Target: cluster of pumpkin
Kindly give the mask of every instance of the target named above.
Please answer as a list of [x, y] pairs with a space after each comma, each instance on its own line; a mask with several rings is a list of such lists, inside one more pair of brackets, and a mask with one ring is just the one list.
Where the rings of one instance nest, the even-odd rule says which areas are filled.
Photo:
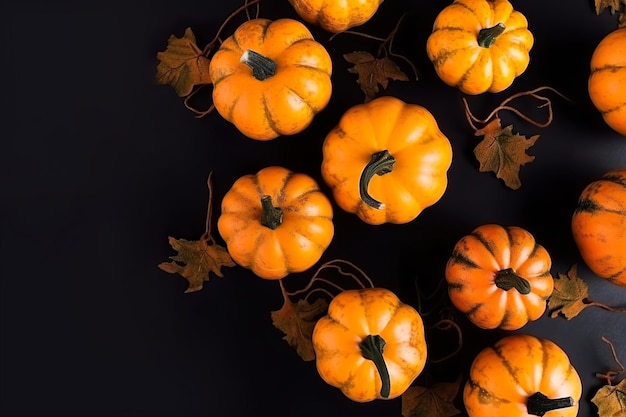
[[[324, 139], [321, 173], [339, 207], [369, 224], [408, 223], [441, 198], [447, 186], [447, 172], [452, 160], [452, 147], [428, 109], [387, 96], [350, 108]], [[315, 41], [305, 25], [293, 19], [270, 20], [257, 18], [245, 22], [223, 43], [210, 62], [214, 104], [219, 113], [251, 139], [266, 140], [303, 131], [330, 100], [332, 61], [324, 47]], [[399, 397], [423, 370], [427, 356], [422, 319], [416, 310], [384, 288], [343, 291], [332, 300], [327, 315], [317, 322], [313, 335], [317, 369], [323, 379], [357, 402]], [[223, 198], [217, 227], [234, 261], [265, 279], [281, 279], [289, 274], [307, 270], [317, 262], [331, 242], [334, 233], [332, 205], [313, 178], [275, 165], [237, 180]], [[445, 270], [450, 299], [477, 327], [516, 330], [543, 315], [554, 286], [549, 253], [525, 229], [488, 224], [478, 228], [457, 242]], [[437, 16], [425, 49], [441, 80], [467, 94], [503, 91], [528, 67], [533, 38], [525, 17], [506, 0], [456, 0]], [[476, 356], [463, 394], [466, 410], [471, 415], [519, 415], [519, 409], [536, 416], [560, 407], [562, 416], [576, 416], [582, 385], [566, 354], [553, 342], [528, 335], [517, 335], [505, 337]], [[615, 170], [583, 191], [572, 221], [573, 236], [587, 265], [598, 275], [626, 288], [626, 170]], [[626, 135], [626, 53], [626, 28], [607, 36], [592, 56], [589, 94], [611, 128]], [[302, 19], [336, 33], [368, 21], [383, 0], [324, 1], [313, 0], [289, 0]], [[533, 372], [542, 367], [541, 378]]]

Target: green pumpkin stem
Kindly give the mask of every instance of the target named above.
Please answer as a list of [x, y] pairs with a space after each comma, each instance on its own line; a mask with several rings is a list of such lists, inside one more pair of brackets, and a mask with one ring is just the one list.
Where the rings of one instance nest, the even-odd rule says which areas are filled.
[[386, 149], [373, 154], [370, 161], [363, 169], [359, 182], [360, 197], [367, 205], [375, 209], [381, 209], [385, 207], [384, 203], [378, 201], [371, 196], [368, 191], [369, 184], [374, 175], [383, 175], [392, 171], [395, 159]]
[[508, 269], [501, 270], [497, 273], [494, 281], [497, 287], [506, 291], [514, 288], [521, 294], [528, 294], [531, 292], [531, 288], [530, 284], [527, 280], [516, 274], [512, 268], [506, 268]]
[[359, 346], [363, 357], [374, 362], [380, 376], [382, 384], [380, 394], [381, 397], [386, 398], [390, 396], [390, 376], [385, 362], [383, 357], [383, 353], [386, 342], [380, 335], [369, 335], [361, 341]]
[[273, 230], [280, 226], [282, 222], [283, 218], [283, 213], [281, 209], [273, 206], [271, 196], [265, 194], [261, 199], [261, 205], [263, 210], [261, 220], [261, 224]]
[[555, 399], [551, 399], [539, 392], [538, 392], [527, 398], [527, 410], [528, 414], [535, 415], [540, 417], [549, 411], [569, 407], [574, 405], [574, 399], [571, 397], [567, 397]]
[[506, 27], [503, 23], [499, 23], [494, 26], [490, 28], [485, 28], [480, 30], [478, 34], [477, 41], [479, 46], [483, 47], [488, 48], [494, 43], [499, 35], [502, 34]]
[[274, 75], [276, 71], [277, 66], [275, 62], [269, 58], [262, 55], [252, 50], [245, 50], [241, 56], [239, 61], [251, 68], [253, 76], [258, 80], [262, 81]]

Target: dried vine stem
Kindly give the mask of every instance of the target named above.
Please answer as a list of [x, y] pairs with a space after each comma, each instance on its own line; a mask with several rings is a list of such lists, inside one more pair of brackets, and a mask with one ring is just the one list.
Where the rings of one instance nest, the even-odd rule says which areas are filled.
[[[539, 128], [543, 128], [549, 126], [553, 119], [553, 113], [551, 100], [543, 95], [539, 95], [538, 92], [545, 90], [551, 91], [568, 101], [572, 101], [555, 89], [548, 86], [542, 86], [535, 89], [514, 94], [501, 102], [488, 116], [483, 119], [477, 118], [471, 111], [467, 99], [463, 97], [463, 101], [465, 109], [465, 114], [469, 124], [475, 130], [479, 130], [474, 123], [475, 122], [485, 124], [489, 122], [499, 111], [506, 110], [510, 111], [525, 121]], [[531, 118], [514, 107], [510, 106], [509, 103], [514, 100], [526, 96], [530, 96], [543, 103], [537, 107], [540, 108], [547, 107], [548, 113], [548, 117], [546, 121], [542, 123]]]
[[442, 319], [434, 324], [432, 328], [444, 331], [448, 330], [453, 329], [457, 332], [458, 339], [458, 343], [457, 347], [454, 351], [447, 355], [441, 358], [434, 359], [430, 359], [430, 363], [439, 363], [444, 361], [452, 357], [462, 350], [463, 342], [463, 336], [462, 331], [459, 325], [450, 319]]
[[337, 36], [341, 34], [350, 34], [381, 42], [377, 52], [378, 56], [389, 56], [401, 59], [410, 66], [414, 74], [416, 81], [419, 77], [419, 73], [415, 65], [405, 56], [392, 51], [393, 43], [395, 37], [406, 14], [405, 12], [399, 19], [395, 26], [385, 39], [383, 38], [365, 33], [356, 31], [348, 30], [333, 34], [329, 39], [330, 42]]
[[607, 385], [611, 386], [615, 378], [625, 371], [625, 367], [620, 361], [617, 356], [614, 345], [606, 338], [602, 336], [602, 340], [608, 344], [611, 350], [612, 354], [614, 360], [618, 366], [618, 369], [611, 369], [604, 373], [596, 373], [596, 377], [606, 380]]
[[212, 216], [213, 188], [212, 175], [212, 171], [210, 171], [207, 180], [208, 196], [207, 213], [206, 218], [205, 231], [201, 237], [201, 239], [205, 240], [210, 244], [214, 244], [215, 242], [211, 232]]
[[[290, 292], [285, 290], [281, 281], [281, 285], [284, 295], [289, 297], [301, 294], [306, 292], [305, 301], [312, 294], [316, 292], [321, 292], [332, 298], [335, 296], [325, 288], [319, 287], [313, 288], [315, 283], [321, 283], [329, 286], [340, 292], [347, 290], [340, 285], [328, 279], [322, 277], [321, 274], [324, 270], [330, 269], [334, 269], [338, 271], [340, 275], [350, 278], [355, 282], [358, 287], [363, 288], [374, 287], [373, 281], [364, 271], [351, 262], [341, 259], [335, 259], [322, 264], [317, 270], [306, 286], [298, 290]], [[344, 270], [343, 266], [347, 266], [356, 270], [359, 276], [353, 273]]]
[[[209, 57], [214, 48], [217, 44], [222, 42], [222, 33], [227, 25], [236, 16], [245, 11], [247, 20], [251, 20], [252, 16], [249, 10], [251, 6], [256, 5], [256, 12], [254, 18], [258, 18], [260, 11], [259, 4], [261, 0], [246, 0], [243, 5], [230, 14], [222, 23], [215, 36], [202, 50], [202, 56]], [[215, 106], [212, 103], [209, 108], [205, 110], [199, 110], [190, 104], [190, 100], [201, 90], [210, 86], [210, 84], [206, 84], [198, 86], [198, 87], [183, 99], [184, 106], [195, 114], [194, 118], [202, 118], [210, 114], [215, 110]]]

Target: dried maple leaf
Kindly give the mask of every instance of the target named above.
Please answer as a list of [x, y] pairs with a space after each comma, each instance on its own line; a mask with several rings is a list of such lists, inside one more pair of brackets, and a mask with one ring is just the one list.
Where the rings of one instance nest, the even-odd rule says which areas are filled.
[[618, 12], [618, 27], [626, 26], [626, 0], [595, 0], [595, 9], [597, 15], [601, 14], [604, 10], [608, 9], [612, 15]]
[[203, 55], [202, 50], [197, 46], [195, 36], [190, 27], [184, 31], [184, 37], [178, 38], [171, 34], [165, 51], [157, 53], [157, 59], [160, 61], [157, 67], [157, 72], [155, 80], [158, 84], [169, 85], [173, 87], [179, 97], [184, 97], [189, 95], [195, 86], [205, 84], [211, 84], [209, 69], [210, 59]]
[[402, 415], [405, 417], [451, 417], [460, 414], [460, 411], [455, 407], [454, 402], [460, 388], [461, 378], [458, 378], [456, 382], [452, 383], [442, 383], [436, 384], [429, 388], [418, 386], [410, 387], [402, 396]]
[[286, 335], [282, 338], [288, 342], [288, 344], [294, 348], [299, 356], [305, 361], [312, 361], [315, 357], [312, 341], [312, 335], [315, 324], [318, 318], [327, 312], [328, 302], [324, 299], [318, 298], [311, 304], [301, 298], [295, 305], [289, 298], [285, 297], [283, 305], [281, 309], [276, 311], [271, 311], [272, 324]]
[[530, 156], [525, 152], [538, 140], [539, 134], [528, 138], [512, 132], [512, 124], [502, 129], [500, 119], [497, 117], [482, 128], [475, 131], [475, 136], [484, 136], [483, 140], [474, 148], [474, 153], [480, 164], [479, 171], [484, 172], [490, 171], [495, 173], [497, 178], [502, 179], [508, 187], [515, 190], [521, 186], [521, 182], [519, 178], [519, 171], [521, 166], [534, 160], [534, 156]]
[[557, 278], [554, 281], [554, 290], [548, 301], [548, 309], [551, 311], [550, 316], [554, 318], [561, 314], [569, 320], [576, 316], [585, 308], [590, 305], [585, 302], [588, 296], [588, 286], [580, 277], [577, 270], [577, 265], [572, 265], [566, 274], [559, 273]]
[[225, 248], [212, 242], [208, 239], [202, 238], [196, 241], [167, 237], [172, 248], [178, 252], [178, 255], [170, 256], [171, 262], [164, 262], [158, 265], [159, 268], [166, 272], [179, 274], [190, 283], [185, 293], [200, 291], [203, 287], [203, 282], [209, 280], [209, 275], [212, 272], [219, 277], [223, 277], [221, 270], [222, 266], [231, 267], [236, 265]]
[[375, 58], [371, 53], [360, 51], [344, 54], [344, 59], [350, 63], [355, 65], [347, 70], [351, 73], [356, 73], [358, 76], [357, 82], [364, 93], [366, 102], [372, 100], [379, 91], [379, 85], [386, 89], [390, 80], [408, 81], [408, 77], [389, 57]]
[[626, 379], [624, 379], [616, 385], [604, 385], [598, 390], [591, 400], [598, 408], [598, 413], [599, 417], [622, 417], [626, 416]]

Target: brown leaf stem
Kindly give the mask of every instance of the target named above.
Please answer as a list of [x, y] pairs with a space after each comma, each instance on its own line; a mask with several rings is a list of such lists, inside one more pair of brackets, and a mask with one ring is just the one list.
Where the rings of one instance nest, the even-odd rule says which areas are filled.
[[242, 12], [245, 11], [247, 17], [250, 21], [250, 16], [248, 12], [248, 8], [253, 5], [257, 4], [257, 17], [258, 15], [258, 3], [262, 0], [246, 0], [243, 5], [230, 14], [223, 22], [212, 41], [211, 41], [204, 47], [203, 51], [203, 55], [208, 57], [214, 46], [219, 42], [221, 42], [221, 35], [227, 24], [235, 17]]
[[194, 107], [190, 104], [190, 100], [200, 91], [204, 88], [209, 86], [208, 84], [206, 85], [202, 85], [198, 87], [188, 95], [184, 99], [184, 104], [187, 109], [195, 113], [195, 118], [201, 118], [207, 116], [215, 110], [215, 106], [212, 104], [208, 109], [204, 110], [199, 110]]
[[[499, 111], [506, 110], [513, 113], [525, 121], [539, 128], [543, 128], [548, 126], [552, 123], [553, 117], [552, 103], [550, 99], [537, 93], [543, 90], [550, 90], [566, 100], [571, 102], [571, 100], [555, 89], [548, 86], [542, 86], [535, 89], [514, 94], [502, 101], [488, 116], [483, 119], [477, 117], [471, 112], [466, 97], [462, 99], [464, 104], [466, 117], [470, 125], [474, 130], [478, 130], [474, 122], [485, 124], [489, 122]], [[526, 115], [513, 106], [508, 105], [510, 102], [523, 96], [530, 96], [542, 102], [537, 108], [547, 107], [548, 113], [547, 121], [543, 122], [537, 121]]]
[[585, 305], [589, 306], [593, 306], [612, 312], [626, 312], [626, 307], [615, 307], [609, 306], [605, 304], [588, 299], [590, 298], [586, 298], [582, 300]]
[[405, 56], [392, 51], [393, 46], [393, 42], [403, 20], [407, 13], [404, 13], [398, 20], [396, 24], [389, 34], [384, 38], [380, 37], [357, 31], [348, 30], [333, 34], [329, 39], [330, 42], [337, 36], [341, 34], [349, 34], [359, 36], [364, 38], [381, 42], [378, 49], [378, 56], [390, 56], [398, 58], [402, 60], [410, 66], [414, 74], [416, 81], [419, 77], [419, 73], [412, 61]]
[[212, 174], [212, 170], [208, 175], [207, 182], [208, 196], [207, 213], [206, 218], [205, 231], [201, 238], [205, 240], [211, 244], [215, 243], [211, 230], [212, 228], [212, 213], [213, 191]]
[[458, 345], [456, 349], [451, 353], [440, 358], [434, 359], [430, 359], [430, 363], [439, 363], [444, 361], [452, 357], [458, 353], [462, 349], [463, 343], [463, 336], [462, 331], [459, 325], [450, 319], [442, 319], [435, 323], [432, 328], [445, 331], [453, 328], [457, 332], [458, 338]]
[[596, 377], [606, 380], [607, 385], [611, 386], [616, 378], [622, 373], [626, 370], [624, 366], [620, 361], [617, 356], [615, 348], [611, 341], [604, 337], [601, 339], [608, 344], [611, 350], [613, 358], [617, 365], [619, 369], [611, 369], [604, 373], [596, 373]]

